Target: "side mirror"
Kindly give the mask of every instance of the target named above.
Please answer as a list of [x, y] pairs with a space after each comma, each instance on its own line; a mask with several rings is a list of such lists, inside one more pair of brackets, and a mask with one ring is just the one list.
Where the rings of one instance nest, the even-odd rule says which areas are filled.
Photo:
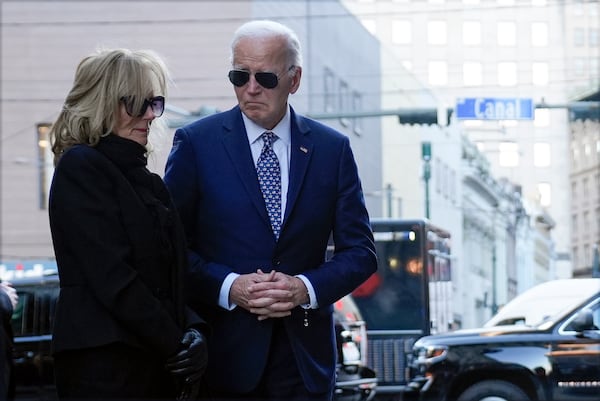
[[577, 314], [573, 320], [570, 325], [572, 329], [578, 332], [582, 332], [585, 330], [598, 330], [594, 325], [593, 318], [593, 313], [591, 309], [587, 309], [587, 308], [582, 310]]

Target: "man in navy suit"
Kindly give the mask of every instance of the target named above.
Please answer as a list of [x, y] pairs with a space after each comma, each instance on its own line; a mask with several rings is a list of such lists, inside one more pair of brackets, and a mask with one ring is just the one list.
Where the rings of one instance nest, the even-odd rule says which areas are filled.
[[[271, 21], [252, 21], [241, 26], [235, 33], [231, 47], [232, 69], [229, 73], [239, 104], [231, 110], [207, 117], [177, 130], [172, 150], [167, 162], [165, 178], [186, 229], [191, 265], [187, 282], [190, 301], [212, 326], [213, 335], [209, 340], [209, 365], [206, 372], [207, 395], [213, 399], [331, 400], [335, 383], [336, 352], [332, 308], [334, 302], [355, 289], [375, 271], [377, 265], [374, 244], [356, 164], [347, 137], [320, 123], [298, 115], [288, 103], [288, 97], [298, 90], [302, 73], [301, 48], [296, 34], [284, 25]], [[325, 254], [330, 235], [335, 245], [334, 257], [326, 261]]]

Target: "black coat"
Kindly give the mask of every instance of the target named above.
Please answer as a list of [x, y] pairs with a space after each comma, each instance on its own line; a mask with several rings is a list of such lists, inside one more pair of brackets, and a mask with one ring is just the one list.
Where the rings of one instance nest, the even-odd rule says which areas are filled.
[[53, 243], [58, 266], [61, 289], [57, 306], [53, 332], [53, 351], [85, 349], [119, 342], [147, 349], [162, 361], [177, 352], [185, 327], [202, 324], [201, 319], [183, 305], [183, 278], [186, 260], [185, 241], [177, 215], [161, 179], [146, 169], [145, 148], [132, 141], [111, 135], [94, 147], [77, 145], [64, 152], [56, 168], [50, 192], [49, 211]]

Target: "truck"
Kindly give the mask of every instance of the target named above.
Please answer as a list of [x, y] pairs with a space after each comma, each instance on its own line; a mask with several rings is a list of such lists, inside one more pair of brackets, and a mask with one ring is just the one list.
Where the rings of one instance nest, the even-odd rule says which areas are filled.
[[459, 330], [449, 333], [424, 336], [414, 343], [412, 349], [412, 361], [409, 367], [409, 379], [403, 395], [403, 400], [436, 401], [482, 401], [486, 400], [505, 401], [593, 401], [600, 400], [600, 278], [572, 278], [554, 280], [542, 283], [522, 293], [509, 302], [481, 328]]
[[376, 400], [399, 399], [408, 381], [408, 364], [414, 342], [421, 337], [434, 333], [447, 332], [452, 326], [452, 276], [451, 233], [433, 224], [426, 219], [406, 219], [372, 218], [371, 223], [378, 259], [378, 271], [353, 292], [352, 296], [361, 313], [366, 325], [368, 338], [367, 365], [375, 371], [378, 377]]

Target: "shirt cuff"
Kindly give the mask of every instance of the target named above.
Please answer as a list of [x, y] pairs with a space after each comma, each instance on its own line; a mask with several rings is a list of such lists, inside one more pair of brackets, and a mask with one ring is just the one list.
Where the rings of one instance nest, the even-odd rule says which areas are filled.
[[240, 276], [239, 274], [235, 273], [229, 273], [224, 280], [220, 290], [219, 296], [219, 300], [218, 302], [221, 307], [227, 310], [233, 310], [237, 305], [237, 304], [229, 302], [229, 295], [233, 282], [236, 278]]
[[297, 275], [296, 277], [302, 280], [306, 286], [309, 298], [309, 303], [307, 304], [300, 305], [302, 308], [307, 309], [317, 309], [318, 305], [315, 291], [312, 285], [308, 279], [303, 275]]

